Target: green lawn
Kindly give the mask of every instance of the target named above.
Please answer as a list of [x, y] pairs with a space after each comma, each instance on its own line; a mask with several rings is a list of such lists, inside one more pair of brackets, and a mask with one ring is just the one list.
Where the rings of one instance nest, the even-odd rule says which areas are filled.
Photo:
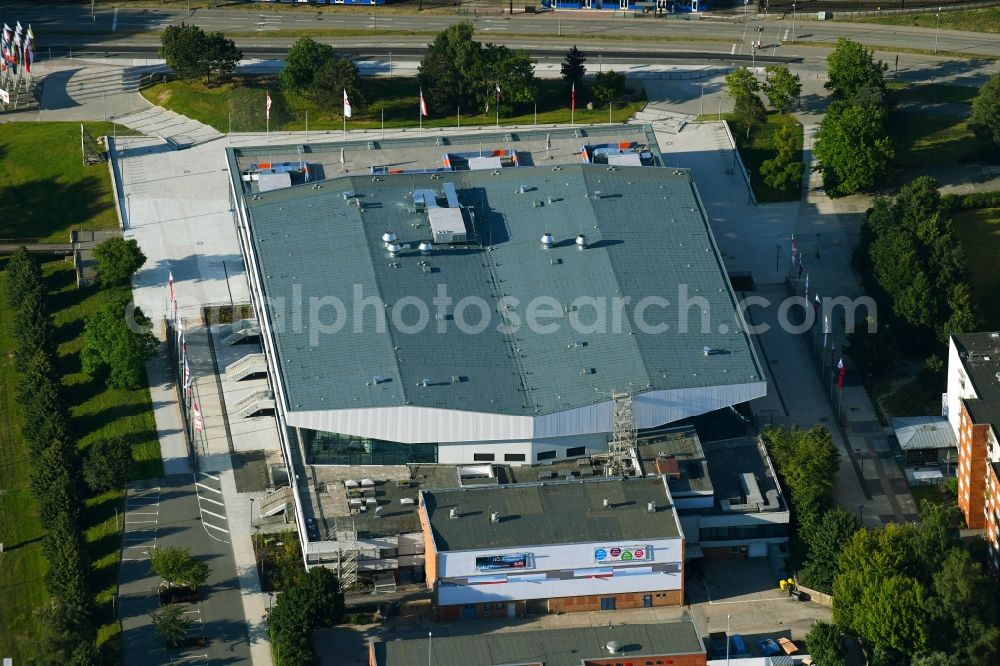
[[[153, 86], [141, 93], [151, 102], [210, 125], [225, 133], [229, 130], [231, 96], [251, 102], [238, 105], [232, 116], [232, 131], [265, 131], [264, 106], [265, 93], [269, 91], [273, 101], [270, 129], [276, 131], [305, 130], [307, 111], [309, 129], [341, 129], [343, 125], [339, 104], [333, 109], [322, 109], [317, 104], [297, 95], [283, 93], [278, 87], [275, 77], [248, 77], [235, 77], [231, 83], [210, 87], [203, 84], [174, 81]], [[415, 77], [364, 78], [366, 103], [364, 112], [356, 102], [354, 115], [347, 123], [348, 130], [381, 128], [383, 111], [385, 128], [417, 127], [419, 85]], [[569, 91], [560, 80], [539, 80], [537, 123], [566, 123], [570, 122]], [[575, 122], [579, 124], [608, 123], [608, 108], [590, 110], [583, 108], [589, 100], [586, 93], [578, 89]], [[630, 101], [613, 105], [612, 120], [617, 123], [624, 122], [645, 105], [644, 95], [639, 86], [630, 93]], [[536, 121], [531, 103], [515, 109], [514, 113], [500, 116], [500, 125], [529, 125]], [[496, 115], [469, 115], [462, 110], [461, 125], [492, 125], [496, 123]], [[455, 127], [459, 119], [454, 114], [443, 118], [424, 118], [424, 127]]]
[[742, 160], [749, 173], [752, 186], [758, 202], [764, 203], [790, 201], [798, 201], [801, 197], [801, 182], [789, 190], [778, 190], [765, 183], [760, 174], [761, 164], [765, 161], [774, 158], [777, 153], [774, 143], [774, 133], [783, 125], [792, 124], [796, 127], [798, 134], [798, 145], [800, 152], [802, 145], [802, 126], [789, 114], [768, 113], [766, 122], [753, 127], [748, 136], [745, 128], [733, 119], [732, 114], [722, 114], [728, 120]]
[[[20, 436], [22, 415], [16, 404], [16, 385], [4, 284], [5, 274], [0, 274], [0, 421], [0, 445], [4, 461], [0, 473], [0, 539], [6, 543], [0, 570], [0, 584], [5, 602], [0, 624], [0, 655], [19, 657], [17, 646], [28, 640], [31, 624], [31, 613], [46, 597], [43, 580], [45, 567], [35, 501], [29, 489], [26, 445]], [[95, 288], [76, 290], [72, 265], [55, 259], [42, 265], [50, 291], [50, 305], [54, 313], [59, 356], [58, 369], [62, 373], [73, 424], [82, 452], [97, 439], [121, 435], [133, 443], [132, 478], [156, 478], [163, 473], [148, 389], [129, 391], [110, 389], [80, 373], [79, 353], [82, 346], [83, 317], [109, 296]], [[123, 491], [115, 491], [86, 499], [81, 521], [94, 571], [92, 580], [98, 609], [99, 640], [109, 657], [118, 660], [117, 624], [112, 613], [112, 596], [115, 590], [120, 549], [115, 510], [121, 513]]]
[[997, 330], [1000, 326], [1000, 274], [996, 269], [997, 258], [1000, 253], [1000, 208], [955, 211], [952, 215], [954, 222], [954, 230], [965, 251], [971, 280], [971, 285], [984, 322], [983, 330]]
[[[940, 12], [940, 28], [945, 29], [989, 33], [1000, 33], [1000, 8], [996, 7], [989, 8]], [[937, 14], [933, 12], [923, 12], [906, 15], [890, 15], [879, 17], [864, 17], [845, 19], [840, 20], [864, 23], [935, 28], [938, 24]]]
[[979, 89], [974, 87], [935, 83], [895, 83], [891, 82], [886, 85], [895, 101], [935, 103], [971, 104]]
[[[0, 239], [38, 239], [42, 242], [67, 243], [72, 228], [113, 229], [118, 224], [108, 170], [105, 164], [82, 166], [80, 125], [76, 123], [37, 123], [14, 122], [0, 125], [0, 188], [7, 203], [4, 216], [0, 216]], [[95, 137], [110, 130], [110, 123], [87, 123], [87, 130]]]
[[903, 167], [914, 167], [918, 168], [930, 165], [965, 163], [975, 162], [981, 159], [980, 151], [981, 145], [967, 126], [967, 118], [958, 116], [925, 114], [917, 112], [899, 111], [891, 113], [889, 124], [896, 138], [896, 163]]

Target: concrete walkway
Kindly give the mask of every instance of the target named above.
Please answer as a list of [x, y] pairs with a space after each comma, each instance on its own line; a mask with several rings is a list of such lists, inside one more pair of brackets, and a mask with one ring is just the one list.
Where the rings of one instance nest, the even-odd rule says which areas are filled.
[[115, 121], [142, 134], [159, 138], [172, 143], [175, 148], [184, 148], [221, 138], [222, 134], [212, 127], [187, 117], [159, 107], [152, 107], [124, 115], [116, 116]]

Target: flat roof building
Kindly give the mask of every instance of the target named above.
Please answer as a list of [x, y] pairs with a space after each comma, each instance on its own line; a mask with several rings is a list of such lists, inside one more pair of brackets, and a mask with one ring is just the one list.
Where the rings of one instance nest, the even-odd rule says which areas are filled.
[[427, 587], [432, 588], [439, 619], [464, 619], [544, 613], [676, 605], [683, 604], [684, 536], [664, 477], [644, 478], [606, 478], [420, 491], [419, 510], [425, 543], [424, 554]]
[[704, 666], [707, 662], [705, 647], [693, 623], [688, 620], [656, 624], [635, 624], [491, 633], [483, 635], [435, 635], [431, 638], [381, 641], [368, 638], [369, 666], [406, 666], [427, 663], [431, 666], [493, 666], [497, 664], [516, 664], [524, 666], [589, 666], [623, 664], [671, 664], [675, 666]]

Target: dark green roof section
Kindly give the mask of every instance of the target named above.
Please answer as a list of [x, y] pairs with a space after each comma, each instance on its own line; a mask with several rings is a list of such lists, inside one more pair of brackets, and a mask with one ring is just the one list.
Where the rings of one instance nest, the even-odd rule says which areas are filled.
[[[762, 382], [762, 373], [736, 311], [736, 302], [689, 173], [672, 168], [571, 165], [480, 171], [371, 177], [351, 176], [247, 197], [252, 239], [276, 332], [276, 346], [291, 411], [411, 405], [527, 416], [552, 413], [606, 399], [604, 392], [633, 386], [634, 392]], [[421, 256], [416, 244], [431, 237], [426, 215], [412, 211], [412, 192], [424, 188], [441, 193], [445, 182], [454, 184], [474, 242], [464, 246], [436, 245], [432, 256]], [[482, 299], [492, 311], [490, 326], [476, 335], [461, 332], [452, 318], [453, 307], [467, 296]], [[540, 298], [554, 299], [556, 332], [534, 332], [525, 324], [528, 305]], [[670, 329], [653, 335], [635, 327], [634, 306], [647, 297], [665, 298], [670, 306], [653, 305], [645, 314], [651, 324], [667, 323]], [[430, 318], [421, 333], [409, 333], [391, 321], [394, 305], [407, 326], [418, 320], [417, 308], [398, 305], [415, 299], [427, 304]], [[498, 332], [500, 304], [502, 298], [518, 299], [512, 310], [523, 324], [515, 333]], [[333, 302], [343, 303], [346, 325], [338, 334], [323, 334], [310, 312], [318, 309], [318, 321], [329, 324], [338, 316]], [[576, 331], [570, 323], [577, 317], [584, 326], [597, 323], [595, 309], [587, 303], [597, 303], [608, 316], [605, 332]], [[390, 258], [381, 239], [386, 230], [394, 231], [404, 249], [398, 257]], [[376, 326], [377, 304], [362, 305], [357, 296], [382, 301], [390, 325], [382, 332]], [[446, 287], [452, 306], [440, 320], [434, 312], [439, 286]], [[686, 309], [680, 301], [685, 296], [707, 306], [709, 326], [702, 328], [700, 304]], [[628, 299], [621, 328], [613, 328], [616, 299]], [[546, 230], [555, 236], [555, 247], [543, 250], [539, 239]], [[585, 234], [589, 247], [581, 252], [573, 243], [579, 233]], [[467, 308], [465, 321], [478, 322], [479, 309]], [[689, 330], [677, 330], [686, 316]]]
[[[601, 479], [550, 482], [489, 487], [423, 491], [422, 495], [438, 551], [452, 551], [491, 548], [512, 548], [551, 544], [562, 544], [678, 537], [680, 533], [675, 513], [660, 476], [632, 479]], [[499, 513], [499, 521], [495, 523], [489, 518], [492, 512]], [[453, 506], [457, 510], [458, 518], [449, 517]], [[654, 502], [656, 512], [650, 513], [647, 506]], [[609, 501], [609, 508], [604, 508], [604, 499]]]
[[705, 653], [705, 648], [693, 624], [685, 620], [659, 624], [622, 624], [609, 626], [581, 627], [532, 631], [511, 631], [447, 636], [435, 628], [432, 649], [428, 650], [428, 638], [400, 639], [374, 644], [378, 666], [406, 666], [427, 663], [429, 653], [431, 666], [495, 666], [539, 663], [548, 666], [582, 666], [587, 659], [607, 658], [606, 645], [613, 640], [627, 649], [621, 661], [639, 663], [642, 656], [673, 656]]

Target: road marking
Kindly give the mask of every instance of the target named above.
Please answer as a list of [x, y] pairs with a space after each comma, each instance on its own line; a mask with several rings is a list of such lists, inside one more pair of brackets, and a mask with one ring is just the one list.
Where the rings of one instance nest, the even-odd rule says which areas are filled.
[[201, 512], [223, 520], [227, 520], [227, 517], [224, 515], [218, 514], [203, 508], [201, 508]]
[[115, 32], [117, 27], [118, 17], [118, 8], [115, 8], [114, 11], [113, 15], [113, 19], [112, 32]]
[[200, 472], [201, 475], [212, 479], [218, 481], [221, 479], [217, 476], [212, 475], [204, 472]]
[[225, 529], [226, 528], [219, 527], [207, 522], [202, 521], [204, 526], [207, 527], [229, 534], [229, 530]]
[[195, 484], [195, 485], [210, 491], [215, 492], [221, 495], [222, 491], [221, 490], [217, 490], [199, 482]]
[[136, 524], [155, 524], [159, 521], [155, 520], [130, 520], [126, 519], [125, 525]]
[[200, 502], [201, 501], [208, 502], [215, 504], [219, 506], [225, 506], [224, 502], [222, 502], [205, 497], [199, 497]]
[[158, 511], [151, 512], [147, 512], [129, 511], [129, 515], [151, 515], [156, 516], [158, 515]]

